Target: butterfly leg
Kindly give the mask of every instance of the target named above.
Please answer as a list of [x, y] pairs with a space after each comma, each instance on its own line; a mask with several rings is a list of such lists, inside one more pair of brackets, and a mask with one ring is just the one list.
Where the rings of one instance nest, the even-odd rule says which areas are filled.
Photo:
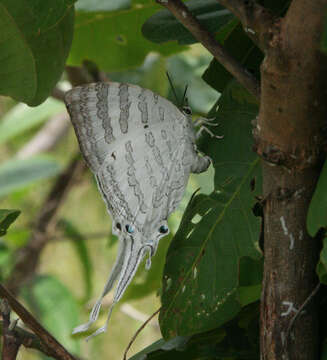
[[194, 122], [194, 126], [197, 127], [199, 126], [200, 127], [204, 125], [204, 124], [208, 126], [218, 126], [219, 124], [212, 122], [217, 118], [210, 118], [198, 117]]
[[216, 137], [214, 138], [220, 139], [224, 138], [223, 134], [222, 136], [216, 135], [210, 130], [205, 126], [203, 124], [199, 129], [196, 134], [196, 139], [199, 139], [203, 131], [207, 132], [211, 137]]

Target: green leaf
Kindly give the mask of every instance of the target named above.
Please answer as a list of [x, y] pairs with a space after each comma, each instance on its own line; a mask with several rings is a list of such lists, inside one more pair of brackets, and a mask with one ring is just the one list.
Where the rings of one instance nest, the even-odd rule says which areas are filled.
[[[204, 82], [201, 75], [211, 60], [211, 56], [207, 53], [201, 54], [191, 60], [187, 54], [181, 53], [169, 58], [167, 62], [167, 67], [170, 75], [173, 81], [173, 86], [180, 102], [183, 97], [186, 85], [188, 85], [187, 96], [188, 103], [194, 113], [206, 114], [217, 100], [219, 94]], [[176, 102], [171, 89], [170, 91], [170, 99]]]
[[12, 270], [13, 266], [12, 250], [10, 248], [4, 240], [5, 239], [1, 239], [0, 244], [0, 281], [2, 281], [8, 277]]
[[18, 1], [6, 0], [0, 0], [0, 49], [1, 73], [0, 94], [10, 96], [19, 101], [24, 102], [32, 106], [38, 105], [46, 99], [62, 74], [72, 40], [74, 12], [72, 0], [22, 0]]
[[14, 210], [0, 209], [0, 236], [4, 236], [6, 234], [9, 227], [17, 218], [20, 214], [21, 213], [20, 210]]
[[[142, 26], [142, 34], [149, 40], [156, 43], [160, 43], [177, 40], [181, 44], [190, 44], [198, 42], [191, 34], [168, 10], [164, 9], [151, 16]], [[191, 0], [187, 2], [187, 7], [193, 14], [209, 32], [214, 33], [233, 18], [232, 14], [215, 0], [208, 0], [204, 2], [203, 0]]]
[[7, 161], [0, 166], [0, 197], [16, 191], [40, 180], [46, 179], [60, 173], [61, 167], [57, 161], [49, 157], [42, 157], [38, 156], [33, 158], [18, 160], [16, 159]]
[[[258, 109], [254, 98], [235, 82], [231, 82], [208, 117], [215, 115], [221, 125], [216, 131], [225, 136], [224, 140], [208, 139], [206, 136], [203, 140], [202, 150], [212, 158], [215, 169], [215, 190], [209, 195], [198, 194], [186, 208], [180, 227], [169, 248], [165, 265], [161, 313], [159, 318], [162, 334], [166, 338], [189, 335], [212, 329], [233, 318], [241, 309], [243, 305], [239, 290], [240, 285], [250, 286], [257, 285], [250, 274], [248, 279], [242, 274], [241, 280], [239, 268], [243, 257], [259, 261], [261, 256], [258, 244], [260, 229], [260, 220], [252, 214], [252, 208], [255, 202], [255, 196], [261, 193], [261, 173], [257, 156], [251, 149], [252, 140], [251, 131], [251, 120], [256, 116]], [[256, 186], [254, 191], [250, 184], [256, 178]]]
[[48, 98], [43, 104], [36, 107], [30, 107], [24, 104], [18, 104], [5, 114], [2, 118], [0, 125], [0, 144], [12, 139], [16, 136], [21, 134], [34, 127], [40, 124], [53, 115], [63, 110], [64, 110], [64, 104], [56, 99]]
[[220, 328], [208, 332], [197, 334], [191, 337], [185, 337], [179, 336], [166, 341], [162, 338], [129, 359], [132, 360], [152, 359], [159, 360], [178, 360], [183, 359], [187, 360], [210, 359], [222, 359], [257, 360], [259, 357], [259, 346], [258, 342], [259, 338], [259, 307], [257, 303], [243, 309], [237, 317]]
[[320, 282], [324, 284], [327, 284], [327, 239], [326, 236], [323, 240], [323, 247], [320, 254], [320, 259], [317, 265], [316, 270], [317, 273], [319, 277]]
[[179, 351], [179, 359], [183, 359], [183, 356], [180, 350], [188, 341], [190, 337], [183, 337], [179, 336], [166, 341], [163, 338], [155, 342], [141, 351], [130, 358], [129, 360], [138, 360], [149, 359], [153, 358], [160, 359], [175, 359], [175, 357], [171, 357], [173, 351]]
[[320, 228], [325, 228], [327, 225], [327, 164], [327, 160], [326, 160], [322, 169], [310, 204], [307, 217], [307, 229], [310, 236], [314, 237]]
[[89, 299], [89, 298], [92, 293], [92, 265], [91, 261], [86, 244], [85, 238], [78, 230], [73, 223], [65, 219], [61, 219], [58, 224], [63, 231], [65, 236], [72, 240], [72, 243], [76, 251], [80, 261], [84, 275], [85, 287], [85, 301]]
[[168, 90], [168, 86], [169, 86], [167, 77], [165, 73], [166, 69], [166, 58], [155, 53], [147, 55], [146, 61], [139, 67], [117, 72], [111, 72], [109, 76], [112, 81], [121, 82], [127, 82], [132, 84], [136, 84], [153, 91], [166, 98]]
[[71, 293], [59, 280], [52, 276], [37, 276], [28, 287], [24, 287], [22, 291], [22, 296], [36, 317], [41, 320], [42, 324], [56, 337], [58, 341], [70, 351], [75, 354], [79, 354], [79, 340], [73, 337], [72, 336], [72, 330], [79, 322], [78, 311], [78, 305]]
[[[229, 32], [224, 34], [225, 37], [219, 39], [223, 44], [224, 48], [229, 52], [231, 56], [240, 62], [249, 72], [254, 72], [256, 76], [259, 76], [259, 66], [263, 58], [262, 52], [258, 49], [244, 32], [241, 23], [236, 23], [234, 19], [230, 24], [230, 28], [227, 28]], [[227, 84], [234, 77], [215, 59], [213, 59], [210, 65], [203, 75], [203, 79], [211, 86], [218, 91], [222, 92]]]
[[172, 43], [162, 45], [154, 44], [143, 37], [141, 33], [141, 26], [160, 6], [151, 0], [145, 0], [142, 2], [134, 0], [131, 9], [112, 11], [90, 12], [77, 12], [75, 22], [75, 29], [74, 38], [71, 51], [69, 58], [69, 64], [74, 65], [79, 65], [86, 59], [94, 62], [102, 69], [106, 71], [116, 71], [123, 70], [141, 65], [148, 52], [155, 51], [163, 55], [168, 55], [180, 51], [185, 50], [185, 48]]

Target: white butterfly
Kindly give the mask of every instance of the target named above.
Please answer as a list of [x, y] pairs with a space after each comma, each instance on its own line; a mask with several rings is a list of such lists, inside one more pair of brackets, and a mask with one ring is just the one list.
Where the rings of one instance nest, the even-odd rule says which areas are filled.
[[65, 102], [73, 123], [82, 153], [87, 163], [94, 174], [100, 191], [112, 218], [113, 233], [119, 236], [119, 249], [116, 261], [103, 292], [93, 308], [88, 322], [74, 329], [74, 333], [86, 331], [98, 316], [102, 299], [111, 289], [117, 279], [113, 302], [105, 325], [96, 331], [93, 336], [106, 330], [113, 305], [120, 300], [144, 256], [148, 254], [146, 268], [151, 267], [151, 257], [155, 254], [159, 240], [169, 232], [167, 221], [168, 217], [177, 207], [183, 195], [190, 173], [199, 173], [205, 171], [210, 163], [209, 157], [200, 155], [197, 151], [195, 143], [196, 138], [191, 118], [191, 110], [187, 105], [180, 109], [165, 99], [149, 90], [131, 84], [109, 82], [90, 84], [73, 88], [65, 95]]

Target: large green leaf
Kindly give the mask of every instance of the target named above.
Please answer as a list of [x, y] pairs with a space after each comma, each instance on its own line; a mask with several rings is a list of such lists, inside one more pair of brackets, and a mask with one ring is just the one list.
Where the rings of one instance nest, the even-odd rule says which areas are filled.
[[17, 218], [20, 214], [20, 210], [16, 210], [0, 209], [0, 236], [4, 236], [6, 234], [9, 227]]
[[[205, 138], [202, 148], [212, 159], [215, 169], [215, 190], [209, 195], [198, 194], [191, 202], [185, 212], [179, 229], [169, 249], [165, 265], [161, 313], [159, 318], [162, 333], [165, 338], [188, 335], [213, 329], [234, 317], [246, 303], [257, 300], [260, 292], [252, 286], [260, 284], [260, 277], [254, 278], [252, 274], [247, 274], [242, 270], [250, 265], [244, 258], [249, 258], [256, 262], [261, 262], [258, 244], [260, 228], [260, 221], [252, 213], [256, 195], [261, 192], [261, 175], [258, 158], [252, 151], [251, 120], [256, 116], [258, 109], [254, 98], [235, 82], [231, 82], [209, 116], [215, 115], [221, 125], [217, 130], [226, 137], [221, 141]], [[251, 294], [251, 287], [254, 294], [251, 299], [250, 293], [244, 294], [245, 286]], [[256, 188], [251, 186], [256, 178]]]
[[102, 69], [108, 71], [116, 71], [138, 66], [142, 63], [145, 57], [149, 52], [154, 51], [164, 55], [168, 55], [174, 52], [185, 50], [185, 48], [172, 43], [162, 45], [154, 44], [143, 37], [141, 33], [141, 26], [160, 6], [151, 0], [133, 0], [131, 8], [125, 10], [92, 12], [76, 12], [74, 40], [69, 58], [69, 63], [73, 65], [79, 65], [85, 60], [89, 60], [93, 61]]
[[307, 229], [310, 236], [314, 237], [320, 228], [325, 228], [327, 225], [327, 161], [325, 161], [324, 165], [321, 171], [309, 208], [307, 218]]
[[72, 40], [74, 11], [73, 6], [73, 0], [22, 0], [18, 1], [6, 0], [0, 0], [0, 49], [1, 73], [0, 94], [9, 96], [33, 106], [39, 104], [46, 99], [61, 76]]
[[78, 310], [78, 304], [68, 289], [56, 278], [52, 276], [37, 276], [28, 287], [23, 287], [22, 296], [33, 312], [36, 317], [41, 320], [42, 323], [57, 339], [61, 343], [70, 351], [75, 354], [79, 354], [79, 340], [72, 337], [72, 329], [79, 323]]
[[0, 125], [0, 144], [5, 142], [22, 133], [26, 132], [26, 130], [30, 129], [38, 125], [47, 119], [51, 116], [63, 110], [64, 110], [64, 104], [57, 100], [49, 98], [44, 103], [39, 106], [33, 108], [28, 106], [24, 104], [18, 104], [5, 114], [2, 118]]
[[[156, 43], [161, 43], [176, 40], [181, 44], [189, 44], [197, 42], [197, 41], [185, 27], [174, 17], [170, 11], [164, 9], [151, 16], [143, 25], [142, 30], [143, 35], [149, 40]], [[215, 0], [209, 0], [205, 1], [201, 0], [191, 0], [186, 3], [188, 8], [207, 30], [214, 33], [232, 19], [233, 15], [228, 10], [223, 7]]]
[[154, 343], [129, 359], [132, 360], [154, 359], [159, 360], [193, 360], [204, 359], [253, 360], [257, 360], [259, 356], [259, 308], [258, 303], [244, 309], [237, 317], [223, 326], [212, 331], [199, 334], [189, 337], [178, 336], [167, 341], [161, 339]]
[[57, 161], [49, 157], [34, 157], [29, 159], [19, 160], [10, 160], [0, 166], [0, 197], [25, 187], [37, 181], [51, 177], [59, 173], [61, 168]]

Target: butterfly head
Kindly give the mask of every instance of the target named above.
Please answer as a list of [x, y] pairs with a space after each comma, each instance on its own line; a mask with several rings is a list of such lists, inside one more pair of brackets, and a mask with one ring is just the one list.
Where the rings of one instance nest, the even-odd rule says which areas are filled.
[[138, 249], [143, 248], [149, 248], [151, 256], [155, 254], [159, 241], [163, 237], [169, 234], [169, 228], [166, 220], [159, 220], [161, 221], [151, 223], [147, 222], [141, 227], [140, 224], [136, 225], [131, 222], [127, 221], [116, 221], [113, 229], [113, 233], [121, 238], [129, 239], [136, 243]]

